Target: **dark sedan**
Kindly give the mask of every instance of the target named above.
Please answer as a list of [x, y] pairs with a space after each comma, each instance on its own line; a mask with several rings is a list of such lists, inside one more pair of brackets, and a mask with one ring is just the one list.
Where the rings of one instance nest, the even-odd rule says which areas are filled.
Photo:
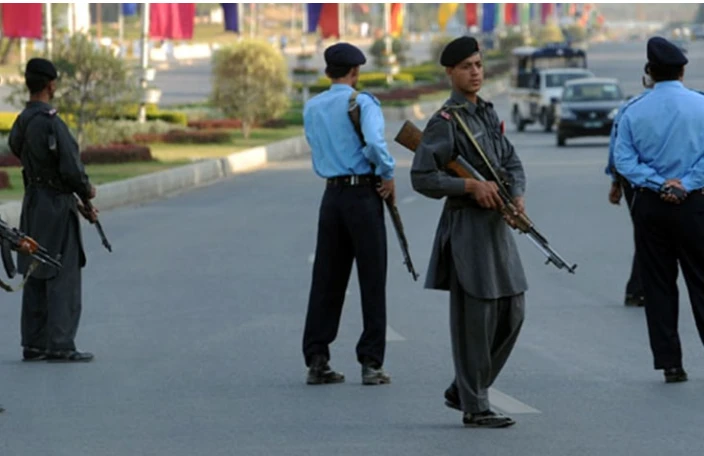
[[626, 99], [617, 79], [607, 78], [582, 78], [569, 81], [565, 84], [562, 96], [559, 103], [556, 124], [557, 146], [564, 146], [568, 138], [600, 136], [609, 136], [614, 119], [620, 106]]

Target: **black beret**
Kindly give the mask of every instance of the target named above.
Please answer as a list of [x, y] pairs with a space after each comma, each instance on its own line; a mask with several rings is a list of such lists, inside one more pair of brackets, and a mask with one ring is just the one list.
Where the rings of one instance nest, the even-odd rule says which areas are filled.
[[680, 49], [675, 45], [664, 38], [660, 37], [652, 37], [647, 44], [647, 58], [649, 62], [656, 65], [669, 66], [683, 66], [687, 64], [688, 60]]
[[480, 50], [478, 42], [475, 38], [467, 36], [463, 36], [452, 41], [445, 46], [441, 55], [440, 62], [441, 65], [447, 67], [453, 67]]
[[353, 67], [365, 64], [366, 63], [366, 59], [362, 51], [355, 46], [344, 42], [337, 43], [327, 48], [324, 53], [324, 58], [328, 67]]
[[55, 67], [51, 61], [41, 58], [33, 58], [28, 61], [25, 71], [25, 76], [28, 74], [42, 75], [47, 77], [51, 80], [56, 79], [58, 75]]

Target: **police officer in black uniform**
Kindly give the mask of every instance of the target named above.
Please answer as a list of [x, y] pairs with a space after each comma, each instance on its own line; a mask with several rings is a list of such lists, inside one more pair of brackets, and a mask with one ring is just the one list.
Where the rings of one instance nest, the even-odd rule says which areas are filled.
[[[92, 360], [93, 354], [76, 351], [75, 340], [82, 308], [81, 268], [87, 263], [82, 243], [79, 213], [92, 222], [96, 219], [96, 210], [87, 211], [82, 202], [95, 197], [96, 191], [90, 182], [80, 158], [78, 145], [64, 122], [50, 104], [56, 91], [57, 69], [47, 59], [33, 58], [26, 65], [25, 82], [30, 94], [30, 100], [13, 125], [9, 137], [10, 150], [22, 161], [25, 191], [20, 221], [20, 229], [45, 247], [53, 257], [59, 256], [62, 266], [59, 270], [42, 265], [28, 279], [23, 290], [21, 333], [24, 361], [46, 360], [74, 362]], [[31, 258], [22, 254], [18, 259], [18, 271], [23, 274], [27, 273]]]

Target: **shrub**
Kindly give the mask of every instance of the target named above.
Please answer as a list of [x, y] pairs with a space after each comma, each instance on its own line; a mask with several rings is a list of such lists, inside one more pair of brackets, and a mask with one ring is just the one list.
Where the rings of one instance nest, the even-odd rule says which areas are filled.
[[288, 93], [289, 80], [286, 60], [279, 51], [265, 41], [244, 39], [216, 51], [213, 58], [213, 88], [211, 97], [213, 104], [221, 109], [227, 117], [241, 119], [244, 137], [248, 138], [254, 124], [274, 118], [286, 112], [290, 104]]
[[201, 120], [193, 120], [188, 122], [188, 127], [200, 130], [227, 129], [239, 129], [242, 125], [242, 121], [237, 119], [205, 119]]
[[112, 144], [114, 145], [94, 146], [87, 147], [81, 154], [81, 158], [84, 164], [109, 164], [133, 162], [144, 162], [153, 160], [149, 147], [133, 144]]
[[5, 112], [0, 112], [0, 133], [5, 133], [5, 134], [9, 133], [16, 118], [18, 117], [19, 113]]
[[11, 154], [7, 154], [3, 155], [0, 155], [0, 167], [18, 167], [22, 166], [21, 162], [15, 155]]
[[162, 134], [172, 130], [185, 127], [174, 125], [161, 120], [153, 121], [149, 121], [142, 124], [134, 120], [120, 120], [114, 121], [102, 120], [88, 125], [85, 132], [86, 140], [86, 145], [95, 145], [121, 143], [129, 143], [133, 141], [133, 137], [138, 134]]
[[0, 170], [0, 189], [7, 189], [12, 187], [8, 173], [6, 171]]
[[[381, 38], [374, 41], [372, 45], [369, 49], [369, 53], [373, 58], [375, 66], [380, 67], [384, 66], [386, 48], [385, 39]], [[396, 57], [397, 64], [404, 65], [407, 61], [407, 57], [406, 53], [410, 48], [410, 43], [398, 38], [392, 38], [392, 52]]]
[[166, 133], [158, 134], [153, 133], [149, 134], [136, 134], [133, 139], [137, 143], [153, 143], [190, 144], [218, 144], [229, 143], [233, 137], [230, 132], [222, 130], [172, 130]]

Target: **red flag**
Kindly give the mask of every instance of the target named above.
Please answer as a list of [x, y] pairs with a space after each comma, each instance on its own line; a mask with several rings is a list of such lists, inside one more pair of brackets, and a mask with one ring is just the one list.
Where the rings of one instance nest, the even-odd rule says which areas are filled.
[[153, 39], [165, 39], [190, 40], [193, 36], [195, 11], [195, 3], [150, 3], [150, 27], [149, 36]]
[[505, 25], [518, 25], [518, 11], [516, 3], [505, 3]]
[[42, 34], [43, 17], [42, 10], [42, 3], [12, 3], [14, 4], [2, 3], [2, 19], [3, 35], [12, 38], [29, 38], [42, 39]]
[[339, 22], [338, 7], [338, 3], [324, 3], [320, 15], [319, 24], [321, 31], [322, 38], [335, 37], [340, 38]]
[[477, 4], [475, 3], [465, 3], [465, 14], [466, 26], [469, 27], [478, 25], [478, 21]]

